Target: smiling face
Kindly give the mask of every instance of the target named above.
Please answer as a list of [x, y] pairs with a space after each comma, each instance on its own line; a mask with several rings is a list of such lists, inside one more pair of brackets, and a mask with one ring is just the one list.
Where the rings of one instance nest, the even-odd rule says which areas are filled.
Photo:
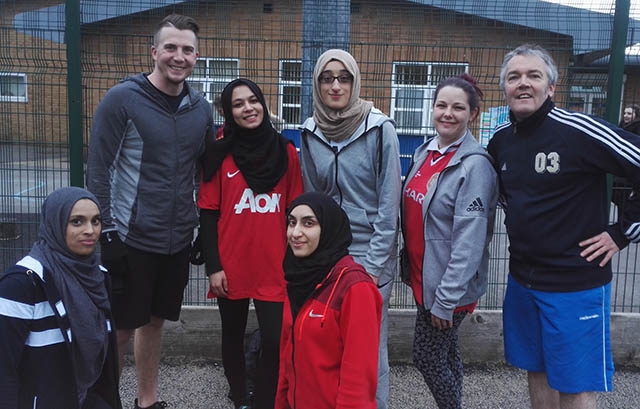
[[468, 100], [468, 96], [464, 90], [460, 88], [452, 86], [445, 86], [439, 91], [433, 106], [433, 120], [439, 139], [439, 143], [443, 146], [449, 145], [465, 134], [469, 122], [476, 118], [478, 111], [478, 107], [472, 113]]
[[159, 89], [169, 95], [179, 95], [182, 90], [185, 79], [190, 75], [192, 71], [198, 56], [197, 47], [197, 39], [195, 33], [190, 30], [180, 30], [170, 26], [164, 27], [157, 34], [157, 44], [152, 46], [152, 57], [155, 63], [154, 71], [147, 78]]
[[627, 124], [631, 122], [635, 119], [635, 115], [632, 107], [628, 107], [624, 109], [623, 116], [623, 121], [626, 125]]
[[510, 60], [506, 67], [504, 86], [506, 101], [515, 117], [519, 121], [525, 119], [534, 113], [541, 107], [548, 97], [552, 97], [556, 86], [550, 84], [546, 63], [536, 55], [517, 55]]
[[257, 128], [262, 124], [264, 116], [264, 109], [260, 101], [247, 85], [239, 85], [233, 89], [231, 99], [232, 116], [235, 122], [239, 127], [247, 129], [253, 129]]
[[313, 211], [308, 205], [297, 205], [289, 214], [287, 220], [287, 237], [288, 243], [295, 257], [301, 258], [310, 256], [315, 252], [319, 245], [321, 230], [320, 224]]
[[[316, 80], [319, 84], [320, 94], [322, 102], [329, 108], [336, 111], [340, 111], [344, 109], [348, 106], [351, 97], [353, 84], [353, 77], [346, 68], [340, 61], [333, 60], [329, 62]], [[325, 82], [324, 78], [329, 79], [330, 76], [333, 81]]]
[[98, 207], [92, 200], [86, 199], [81, 199], [76, 202], [72, 208], [66, 228], [66, 244], [68, 249], [74, 254], [81, 257], [86, 257], [93, 253], [101, 232], [101, 216]]

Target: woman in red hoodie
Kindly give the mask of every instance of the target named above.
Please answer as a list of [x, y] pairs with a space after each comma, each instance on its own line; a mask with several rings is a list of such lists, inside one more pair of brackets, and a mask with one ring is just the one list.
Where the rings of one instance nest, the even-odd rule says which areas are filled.
[[354, 261], [347, 251], [352, 239], [348, 217], [332, 198], [322, 193], [308, 192], [295, 199], [290, 205], [287, 217], [287, 238], [289, 246], [284, 261], [285, 278], [287, 282], [287, 295], [284, 306], [280, 356], [280, 370], [275, 409], [332, 409], [341, 408], [376, 409], [378, 343], [382, 301], [376, 286], [362, 266]]

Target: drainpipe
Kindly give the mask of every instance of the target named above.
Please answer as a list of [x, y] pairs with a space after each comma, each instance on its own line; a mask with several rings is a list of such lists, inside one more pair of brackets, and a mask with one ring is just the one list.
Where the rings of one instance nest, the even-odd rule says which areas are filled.
[[301, 118], [302, 122], [313, 113], [312, 102], [313, 71], [316, 60], [324, 51], [334, 48], [340, 48], [348, 51], [350, 39], [350, 12], [351, 4], [350, 0], [303, 0], [303, 21], [302, 68]]

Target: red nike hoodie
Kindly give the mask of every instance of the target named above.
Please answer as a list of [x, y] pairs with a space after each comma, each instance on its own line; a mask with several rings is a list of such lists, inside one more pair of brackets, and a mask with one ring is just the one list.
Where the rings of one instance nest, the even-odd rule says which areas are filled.
[[349, 408], [376, 409], [375, 399], [377, 384], [379, 335], [382, 300], [377, 288], [362, 266], [354, 261], [350, 255], [339, 260], [324, 280], [319, 284], [300, 310], [294, 324], [288, 297], [285, 298], [280, 353], [280, 369], [275, 409], [344, 409]]

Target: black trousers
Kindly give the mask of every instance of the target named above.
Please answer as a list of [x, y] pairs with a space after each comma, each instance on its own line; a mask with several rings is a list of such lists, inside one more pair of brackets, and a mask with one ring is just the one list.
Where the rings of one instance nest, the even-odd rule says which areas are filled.
[[[230, 387], [231, 397], [236, 406], [248, 404], [247, 383], [244, 349], [245, 336], [249, 307], [249, 299], [231, 300], [220, 297], [218, 302], [222, 325], [222, 353], [224, 372]], [[277, 387], [279, 367], [279, 357], [280, 335], [282, 323], [283, 303], [254, 300], [254, 304], [261, 336], [261, 352], [257, 362], [254, 400], [253, 409], [273, 409]]]

